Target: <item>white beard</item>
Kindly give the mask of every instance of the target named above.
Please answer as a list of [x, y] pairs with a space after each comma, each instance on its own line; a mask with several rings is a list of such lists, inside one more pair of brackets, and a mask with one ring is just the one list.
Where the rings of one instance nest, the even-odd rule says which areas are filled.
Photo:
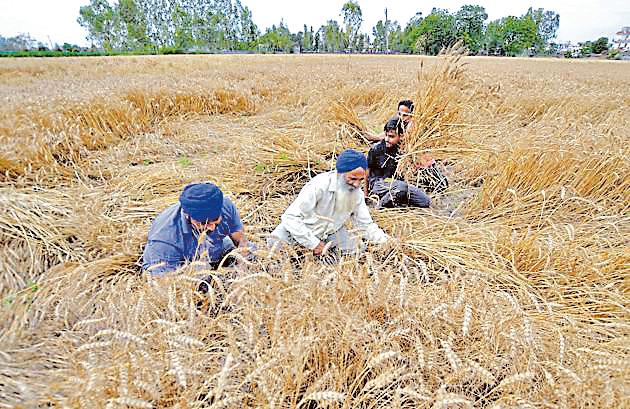
[[343, 174], [338, 174], [337, 177], [338, 181], [338, 185], [341, 186], [341, 190], [345, 193], [350, 194], [356, 190], [357, 188], [347, 183]]
[[342, 213], [350, 213], [354, 210], [355, 202], [352, 198], [355, 193], [357, 188], [348, 184], [342, 174], [338, 176], [338, 180], [337, 180], [339, 187], [336, 194], [337, 198], [335, 201], [335, 211]]

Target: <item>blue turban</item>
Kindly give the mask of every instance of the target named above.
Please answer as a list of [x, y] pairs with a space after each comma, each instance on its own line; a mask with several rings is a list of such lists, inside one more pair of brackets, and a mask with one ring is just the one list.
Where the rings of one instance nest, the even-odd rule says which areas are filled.
[[217, 186], [211, 183], [199, 183], [197, 184], [190, 184], [185, 187], [180, 196], [179, 200], [181, 204], [183, 211], [190, 216], [193, 220], [201, 222], [212, 221], [216, 220], [222, 215], [223, 199], [223, 193]]
[[355, 150], [347, 149], [338, 156], [336, 164], [336, 168], [339, 173], [345, 173], [353, 170], [360, 167], [367, 170], [368, 165], [367, 160], [364, 154]]

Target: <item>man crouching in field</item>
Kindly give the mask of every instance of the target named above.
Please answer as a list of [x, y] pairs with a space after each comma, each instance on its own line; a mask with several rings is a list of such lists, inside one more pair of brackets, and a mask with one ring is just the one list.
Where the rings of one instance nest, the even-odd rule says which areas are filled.
[[365, 194], [367, 198], [369, 192], [379, 197], [378, 207], [397, 207], [407, 205], [413, 207], [420, 207], [425, 208], [430, 206], [431, 200], [423, 190], [395, 177], [401, 152], [399, 148], [404, 129], [400, 117], [393, 117], [384, 125], [385, 138], [372, 146], [368, 154], [368, 172], [366, 176]]
[[216, 269], [223, 257], [237, 246], [249, 251], [248, 244], [243, 231], [243, 226], [238, 211], [232, 201], [223, 195], [222, 191], [212, 183], [188, 184], [181, 193], [178, 203], [171, 206], [158, 215], [152, 224], [148, 236], [148, 240], [143, 255], [143, 268], [155, 276], [161, 276], [176, 269], [186, 262], [202, 260], [209, 268]]
[[352, 237], [344, 225], [348, 220], [352, 220], [354, 229], [360, 231], [367, 240], [377, 243], [386, 243], [389, 238], [373, 221], [366, 206], [360, 186], [366, 174], [367, 162], [365, 155], [353, 150], [346, 150], [337, 157], [336, 170], [317, 175], [303, 187], [295, 201], [287, 209], [281, 217], [281, 222], [271, 234], [268, 244], [273, 247], [280, 241], [291, 245], [298, 244], [312, 251], [315, 256], [321, 256], [325, 248], [329, 248], [328, 253], [337, 256], [341, 254], [355, 254], [365, 249], [359, 237]]

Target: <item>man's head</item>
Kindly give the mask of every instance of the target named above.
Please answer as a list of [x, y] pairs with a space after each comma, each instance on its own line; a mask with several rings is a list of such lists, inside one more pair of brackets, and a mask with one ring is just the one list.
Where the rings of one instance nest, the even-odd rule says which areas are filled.
[[183, 211], [189, 218], [192, 225], [198, 230], [202, 231], [206, 230], [213, 231], [220, 223], [223, 204], [223, 193], [217, 186], [211, 183], [188, 184], [182, 192], [179, 199]]
[[384, 126], [385, 137], [384, 140], [387, 148], [398, 145], [399, 142], [404, 131], [402, 121], [398, 116], [389, 119]]
[[336, 168], [341, 182], [341, 185], [349, 191], [353, 191], [361, 186], [361, 184], [365, 177], [368, 165], [367, 160], [364, 154], [355, 150], [347, 149], [340, 154], [337, 159]]
[[410, 121], [414, 110], [414, 105], [413, 101], [409, 100], [401, 100], [398, 104], [398, 115], [402, 120], [405, 123]]

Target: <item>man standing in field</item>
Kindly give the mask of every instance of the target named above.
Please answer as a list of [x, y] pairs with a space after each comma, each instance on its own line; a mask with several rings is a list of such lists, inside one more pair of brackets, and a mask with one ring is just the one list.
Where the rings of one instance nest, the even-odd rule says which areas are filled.
[[[401, 123], [402, 127], [404, 133], [408, 133], [411, 129], [413, 124], [412, 118], [415, 105], [412, 100], [401, 100], [398, 104], [397, 112], [397, 116], [401, 119]], [[369, 141], [376, 142], [382, 141], [385, 137], [385, 132], [377, 135], [373, 134], [368, 134], [366, 137]]]
[[391, 239], [372, 221], [360, 187], [365, 177], [367, 168], [367, 159], [363, 153], [348, 149], [338, 156], [335, 170], [317, 175], [303, 187], [295, 201], [287, 209], [282, 216], [280, 225], [272, 232], [268, 242], [271, 247], [280, 241], [292, 245], [298, 244], [312, 251], [315, 256], [321, 256], [326, 248], [330, 248], [330, 253], [335, 255], [346, 254], [357, 254], [363, 250], [364, 246], [360, 238], [351, 236], [345, 225], [348, 220], [352, 221], [354, 228], [369, 241], [381, 244]]
[[[414, 207], [428, 208], [432, 202], [427, 194], [421, 189], [404, 181], [397, 176], [397, 169], [400, 156], [399, 146], [404, 130], [402, 122], [398, 117], [393, 117], [384, 126], [385, 139], [372, 146], [368, 154], [368, 169], [364, 191], [365, 197], [369, 197], [369, 193], [379, 196], [378, 207], [397, 207], [406, 205]], [[422, 162], [418, 167], [426, 165]]]
[[158, 215], [151, 226], [143, 255], [143, 268], [155, 276], [161, 276], [176, 269], [186, 262], [203, 261], [212, 269], [216, 269], [223, 257], [237, 246], [249, 251], [248, 244], [243, 231], [243, 226], [238, 211], [232, 201], [215, 185], [211, 183], [188, 184], [181, 193], [178, 203], [171, 206]]

